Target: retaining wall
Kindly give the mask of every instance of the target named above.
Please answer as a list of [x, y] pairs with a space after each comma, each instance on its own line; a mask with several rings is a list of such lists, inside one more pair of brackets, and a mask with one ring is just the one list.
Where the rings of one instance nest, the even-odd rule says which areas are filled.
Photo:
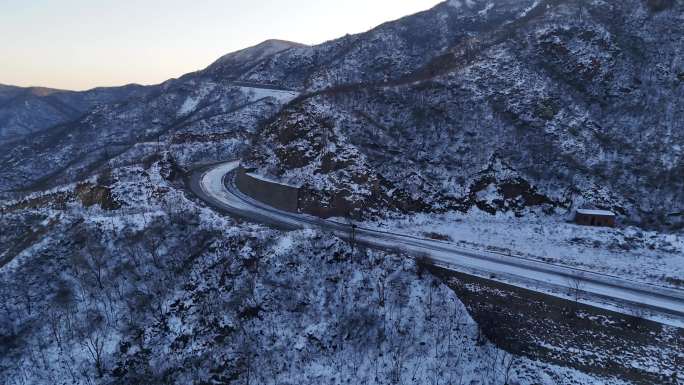
[[246, 195], [260, 202], [281, 210], [294, 213], [299, 213], [299, 197], [300, 189], [296, 187], [282, 184], [272, 181], [265, 180], [251, 175], [241, 166], [237, 169], [236, 182], [237, 188]]
[[300, 190], [299, 201], [299, 207], [301, 212], [325, 219], [333, 217], [346, 217], [352, 212], [354, 208], [341, 194], [336, 194], [331, 197], [325, 197], [321, 194], [319, 192], [303, 188]]
[[[679, 384], [666, 373], [669, 368], [681, 367], [681, 359], [676, 354], [684, 344], [684, 329], [664, 326], [655, 322], [539, 293], [490, 280], [422, 264], [450, 287], [465, 306], [487, 339], [512, 354], [525, 356], [534, 360], [571, 368], [606, 378], [618, 377], [630, 383], [642, 385], [663, 384]], [[632, 366], [633, 357], [648, 357], [649, 366]], [[610, 358], [604, 360], [596, 357]]]
[[339, 217], [347, 217], [353, 209], [349, 202], [344, 199], [342, 195], [338, 195], [331, 197], [324, 197], [318, 192], [304, 188], [286, 185], [281, 183], [252, 175], [241, 166], [237, 169], [236, 184], [239, 190], [246, 195], [260, 202], [281, 210], [294, 213], [303, 213], [322, 218]]

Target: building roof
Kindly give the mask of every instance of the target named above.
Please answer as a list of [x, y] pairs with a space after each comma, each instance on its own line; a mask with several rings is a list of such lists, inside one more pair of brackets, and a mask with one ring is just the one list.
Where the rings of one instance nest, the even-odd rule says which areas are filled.
[[576, 213], [586, 215], [603, 216], [607, 216], [614, 217], [617, 215], [616, 214], [610, 211], [603, 210], [583, 209], [578, 209]]

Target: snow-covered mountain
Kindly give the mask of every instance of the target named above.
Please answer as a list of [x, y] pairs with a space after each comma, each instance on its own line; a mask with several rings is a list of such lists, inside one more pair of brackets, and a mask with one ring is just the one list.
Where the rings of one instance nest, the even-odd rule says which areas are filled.
[[136, 85], [108, 88], [98, 88], [82, 92], [67, 91], [37, 87], [25, 88], [0, 85], [0, 143], [11, 141], [15, 141], [55, 125], [72, 121], [91, 111], [96, 105], [107, 104], [130, 98], [144, 93], [144, 87]]
[[220, 58], [208, 67], [204, 72], [215, 74], [221, 78], [231, 77], [238, 79], [246, 72], [261, 62], [277, 54], [293, 48], [307, 47], [298, 43], [273, 39], [275, 40], [268, 40], [255, 46], [227, 54]]
[[[479, 204], [471, 198], [488, 186], [476, 177], [502, 160], [519, 181], [544, 197], [527, 202], [563, 212], [581, 205], [607, 208], [623, 214], [624, 219], [645, 224], [664, 224], [683, 211], [683, 181], [684, 63], [682, 55], [682, 2], [521, 1], [453, 2], [442, 4], [424, 13], [381, 26], [365, 34], [346, 38], [306, 50], [293, 50], [277, 55], [246, 76], [249, 80], [273, 82], [303, 89], [309, 93], [283, 112], [274, 125], [264, 130], [264, 137], [256, 141], [255, 166], [286, 179], [295, 178], [326, 189], [331, 196], [339, 194], [341, 185], [354, 186], [350, 172], [332, 173], [325, 171], [320, 159], [336, 156], [321, 154], [308, 164], [294, 165], [286, 161], [310, 150], [321, 150], [310, 132], [308, 141], [294, 135], [292, 143], [279, 143], [269, 140], [284, 120], [313, 119], [327, 122], [326, 139], [345, 143], [345, 155], [351, 146], [369, 167], [365, 173], [389, 182], [384, 194], [402, 192], [399, 202], [406, 202], [406, 196], [423, 203], [411, 207], [466, 208]], [[502, 209], [517, 207], [526, 194], [505, 192], [506, 186], [492, 186]], [[360, 203], [378, 192], [368, 188], [365, 195], [346, 197]], [[275, 157], [268, 153], [283, 148]], [[358, 160], [347, 167], [358, 167]]]
[[[205, 69], [159, 84], [77, 92], [0, 86], [0, 380], [9, 384], [158, 384], [275, 383], [279, 384], [364, 383], [576, 384], [679, 383], [678, 354], [666, 349], [682, 342], [683, 333], [662, 327], [653, 333], [668, 346], [647, 346], [639, 357], [617, 357], [600, 350], [584, 350], [570, 370], [538, 361], [533, 354], [511, 355], [490, 343], [453, 291], [415, 261], [392, 252], [361, 250], [316, 230], [285, 233], [222, 216], [195, 200], [183, 181], [185, 173], [198, 165], [239, 158], [264, 176], [303, 185], [307, 204], [334, 203], [358, 218], [374, 219], [406, 214], [404, 226], [442, 240], [458, 236], [448, 221], [504, 213], [520, 217], [488, 233], [487, 223], [473, 227], [471, 243], [495, 236], [498, 249], [511, 251], [517, 234], [534, 231], [534, 243], [551, 236], [544, 227], [581, 205], [618, 211], [622, 223], [677, 229], [684, 217], [684, 0], [449, 0], [426, 11], [378, 26], [370, 31], [311, 46], [274, 40], [222, 57]], [[553, 255], [534, 256], [555, 263], [570, 249], [578, 267], [604, 272], [586, 253], [594, 248], [611, 247], [610, 261], [630, 258], [607, 272], [629, 274], [645, 248], [658, 263], [638, 276], [680, 287], [679, 268], [662, 275], [666, 262], [680, 258], [682, 241], [677, 233], [658, 234], [633, 228], [610, 240], [588, 230], [580, 237], [568, 229], [554, 233]], [[577, 321], [622, 330], [611, 318], [588, 316]], [[414, 219], [439, 213], [448, 218], [439, 225], [419, 225]], [[554, 350], [540, 335], [534, 346]], [[553, 362], [570, 365], [558, 351]], [[542, 247], [524, 245], [529, 255]], [[524, 227], [528, 216], [539, 225]]]
[[[368, 198], [377, 212], [390, 205], [400, 211], [466, 209], [484, 204], [477, 201], [486, 187], [496, 196], [497, 210], [513, 210], [521, 214], [531, 205], [562, 213], [579, 206], [607, 207], [623, 215], [624, 221], [652, 225], [675, 223], [684, 209], [683, 182], [684, 60], [681, 53], [682, 2], [630, 0], [625, 2], [504, 0], [445, 2], [428, 11], [379, 26], [374, 30], [311, 47], [275, 40], [225, 56], [204, 70], [170, 81], [121, 102], [101, 105], [82, 118], [51, 128], [26, 143], [4, 145], [2, 191], [33, 189], [66, 182], [87, 175], [113, 157], [127, 163], [148, 144], [158, 140], [187, 160], [210, 160], [227, 156], [216, 151], [247, 144], [247, 134], [259, 129], [262, 136], [253, 142], [253, 165], [274, 176], [306, 182], [316, 194], [348, 201], [351, 207]], [[326, 121], [326, 128], [304, 126], [308, 138], [290, 137], [298, 143], [273, 143], [283, 121]], [[245, 94], [245, 87], [256, 85], [293, 90], [302, 95], [281, 111], [279, 106], [291, 97], [254, 100]], [[520, 189], [485, 183], [477, 177], [499, 162], [505, 163]], [[309, 159], [300, 155], [309, 150], [324, 151]], [[337, 198], [343, 188], [355, 194]], [[328, 142], [324, 150], [319, 142], [322, 136]]]

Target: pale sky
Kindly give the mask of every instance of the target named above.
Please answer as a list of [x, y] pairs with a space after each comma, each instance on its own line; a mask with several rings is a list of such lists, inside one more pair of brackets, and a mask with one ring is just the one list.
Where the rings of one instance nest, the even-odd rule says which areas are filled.
[[313, 44], [339, 37], [347, 33], [363, 32], [381, 23], [429, 8], [437, 4], [437, 0], [182, 0], [0, 0], [0, 83], [24, 86], [40, 86], [79, 90], [100, 86], [111, 86], [132, 83], [153, 84], [204, 68], [222, 55], [273, 38]]

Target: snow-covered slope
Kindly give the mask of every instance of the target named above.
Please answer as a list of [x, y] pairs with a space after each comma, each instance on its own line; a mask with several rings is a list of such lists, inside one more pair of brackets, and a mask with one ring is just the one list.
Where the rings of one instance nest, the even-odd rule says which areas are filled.
[[242, 74], [263, 61], [268, 59], [276, 54], [278, 54], [294, 48], [301, 48], [306, 46], [298, 43], [274, 39], [268, 40], [257, 45], [235, 52], [230, 53], [220, 58], [208, 67], [205, 72], [225, 78], [228, 76], [234, 78], [239, 78]]
[[[411, 205], [416, 208], [467, 209], [477, 204], [480, 188], [488, 185], [508, 200], [495, 209], [521, 211], [532, 206], [565, 214], [582, 205], [610, 209], [621, 214], [622, 221], [657, 226], [669, 224], [680, 227], [684, 201], [684, 155], [682, 151], [684, 112], [684, 62], [681, 46], [684, 6], [681, 1], [659, 2], [632, 0], [618, 3], [595, 1], [499, 1], [493, 6], [483, 0], [444, 3], [427, 12], [384, 25], [365, 34], [347, 37], [316, 47], [286, 51], [267, 60], [244, 77], [253, 81], [262, 80], [316, 91], [298, 100], [299, 105], [284, 110], [279, 120], [299, 120], [298, 115], [316, 115], [347, 141], [345, 152], [356, 151], [369, 167], [365, 174], [378, 174], [390, 183], [388, 191], [408, 191], [425, 204]], [[280, 159], [263, 159], [260, 166], [274, 175], [295, 175], [319, 184], [327, 177], [330, 185], [342, 186], [338, 176], [322, 171], [317, 165], [284, 163]], [[479, 176], [502, 161], [516, 176], [505, 185], [484, 183]], [[256, 142], [255, 154], [278, 145], [269, 141], [275, 128], [270, 125]], [[368, 189], [349, 179], [344, 182], [348, 191]]]
[[400, 255], [355, 249], [343, 241], [315, 231], [285, 233], [232, 220], [192, 202], [177, 187], [178, 178], [169, 159], [161, 159], [147, 166], [123, 167], [89, 181], [90, 187], [74, 185], [1, 208], [0, 227], [17, 231], [0, 233], [0, 250], [8, 250], [15, 255], [3, 268], [5, 254], [0, 254], [0, 374], [4, 384], [192, 384], [225, 383], [333, 384], [366, 383], [370, 384], [429, 383], [438, 377], [465, 384], [497, 385], [510, 381], [519, 384], [624, 384], [621, 380], [594, 376], [508, 354], [488, 342], [455, 294], [412, 260]]
[[[3, 149], [3, 163], [13, 166], [3, 170], [2, 190], [40, 188], [45, 180], [70, 181], [139, 142], [173, 142], [175, 133], [185, 138], [203, 136], [202, 147], [227, 148], [214, 142], [244, 124], [227, 116], [245, 108], [253, 122], [266, 123], [295, 93], [274, 95], [276, 104], [264, 114], [259, 102], [255, 112], [244, 97], [229, 97], [233, 86], [297, 91], [303, 95], [277, 119], [282, 120], [314, 119], [327, 121], [344, 144], [345, 153], [354, 152], [364, 165], [347, 162], [357, 172], [347, 172], [345, 181], [311, 163], [296, 166], [274, 159], [262, 159], [273, 174], [301, 178], [314, 187], [379, 192], [376, 181], [381, 181], [385, 191], [374, 199], [379, 210], [388, 205], [404, 211], [463, 210], [475, 206], [489, 210], [511, 210], [521, 214], [530, 207], [564, 214], [581, 205], [618, 211], [623, 221], [653, 226], [681, 225], [684, 162], [681, 123], [684, 119], [684, 65], [677, 37], [682, 35], [683, 6], [681, 1], [658, 2], [631, 0], [617, 4], [610, 2], [506, 0], [493, 3], [485, 1], [453, 1], [362, 33], [311, 47], [280, 41], [270, 41], [223, 57], [206, 69], [160, 85], [141, 98], [102, 106], [82, 119], [48, 131], [35, 141]], [[499, 162], [506, 164], [515, 177], [500, 184], [483, 181], [481, 175]], [[493, 205], [477, 201], [488, 187], [506, 198]], [[262, 157], [274, 144], [266, 137], [256, 140], [253, 153]], [[364, 185], [352, 181], [360, 167], [371, 177]], [[264, 128], [266, 136], [277, 127]]]
[[[246, 137], [257, 128], [259, 122], [275, 114], [283, 104], [298, 96], [299, 92], [263, 84], [235, 81], [243, 69], [251, 67], [273, 55], [287, 49], [302, 45], [280, 41], [267, 41], [260, 45], [227, 55], [204, 71], [190, 74], [158, 85], [142, 88], [134, 87], [127, 97], [114, 97], [126, 89], [97, 89], [83, 93], [52, 93], [45, 98], [56, 97], [75, 106], [71, 114], [54, 116], [47, 114], [45, 107], [30, 115], [35, 119], [42, 117], [40, 129], [36, 128], [31, 137], [4, 143], [0, 140], [0, 162], [4, 167], [0, 171], [0, 196], [19, 196], [24, 193], [78, 180], [109, 165], [136, 162], [163, 149], [171, 151], [180, 163], [184, 165], [199, 161], [221, 160], [247, 142]], [[31, 119], [19, 119], [28, 113], [14, 107], [17, 97], [6, 105], [13, 119], [18, 119], [27, 124], [33, 124]], [[0, 107], [0, 130], [15, 131], [16, 125], [2, 122], [2, 111]], [[33, 102], [26, 102], [29, 109]], [[37, 102], [45, 103], [44, 98]]]
[[132, 85], [110, 88], [98, 88], [83, 92], [64, 91], [37, 87], [24, 88], [0, 85], [0, 143], [18, 140], [52, 126], [73, 120], [88, 112], [98, 105], [116, 102], [143, 94], [145, 90], [143, 86]]
[[[243, 158], [262, 175], [306, 186], [311, 204], [339, 201], [360, 217], [442, 212], [447, 221], [478, 211], [523, 217], [497, 227], [497, 247], [512, 243], [506, 227], [531, 215], [562, 215], [581, 205], [612, 209], [636, 225], [675, 226], [684, 219], [684, 62], [680, 37], [684, 35], [684, 5], [681, 0], [569, 1], [545, 0], [450, 0], [422, 13], [382, 25], [370, 31], [310, 47], [274, 40], [221, 58], [206, 69], [155, 86], [89, 94], [36, 90], [28, 92], [0, 86], [0, 132], [14, 137], [0, 142], [0, 374], [9, 383], [133, 384], [138, 383], [444, 383], [501, 384], [511, 368], [519, 384], [622, 383], [530, 361], [505, 354], [484, 340], [454, 294], [410, 261], [379, 251], [353, 257], [349, 246], [324, 234], [306, 232], [287, 234], [227, 219], [188, 199], [181, 174], [198, 164]], [[488, 225], [463, 225], [463, 240], [429, 217], [416, 231], [438, 229], [458, 240], [481, 244], [472, 233]], [[594, 239], [582, 235], [578, 245], [555, 245], [582, 267], [592, 263], [573, 254]], [[661, 264], [643, 273], [663, 272]], [[529, 246], [512, 249], [533, 254]], [[544, 234], [527, 237], [534, 243]]]

